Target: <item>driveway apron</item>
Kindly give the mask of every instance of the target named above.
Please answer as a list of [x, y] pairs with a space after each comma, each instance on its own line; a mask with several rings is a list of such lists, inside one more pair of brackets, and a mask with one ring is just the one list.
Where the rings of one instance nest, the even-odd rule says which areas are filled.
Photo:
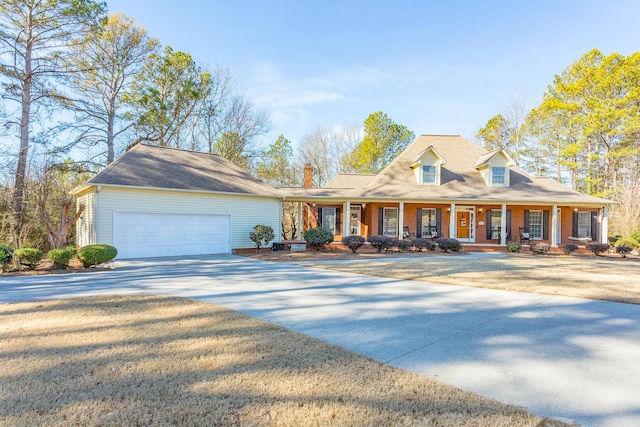
[[[111, 271], [77, 274], [1, 278], [0, 283], [0, 303], [110, 294], [161, 294], [194, 298], [232, 308], [360, 353], [382, 362], [409, 370], [508, 403], [524, 407], [535, 414], [579, 422], [586, 426], [640, 426], [640, 306], [573, 298], [443, 285], [367, 276], [281, 263], [272, 263], [229, 255], [186, 259], [171, 258], [117, 262], [118, 268]], [[452, 263], [465, 261], [452, 259]]]

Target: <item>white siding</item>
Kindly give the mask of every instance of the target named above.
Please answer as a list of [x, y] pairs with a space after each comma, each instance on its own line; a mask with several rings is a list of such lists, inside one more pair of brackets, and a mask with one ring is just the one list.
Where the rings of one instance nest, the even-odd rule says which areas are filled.
[[87, 192], [78, 196], [77, 199], [77, 208], [82, 205], [86, 206], [80, 218], [76, 223], [76, 240], [75, 244], [81, 247], [96, 243], [95, 242], [94, 237], [95, 237], [94, 228], [94, 205], [95, 193], [93, 191]]
[[280, 220], [280, 200], [273, 198], [232, 195], [219, 195], [162, 190], [151, 190], [116, 188], [103, 186], [99, 194], [98, 212], [96, 214], [96, 243], [113, 244], [113, 220], [114, 212], [134, 212], [184, 214], [208, 214], [231, 215], [231, 249], [255, 247], [253, 243], [249, 238], [249, 234], [255, 225], [264, 224], [272, 227], [277, 240], [279, 240], [281, 227]]

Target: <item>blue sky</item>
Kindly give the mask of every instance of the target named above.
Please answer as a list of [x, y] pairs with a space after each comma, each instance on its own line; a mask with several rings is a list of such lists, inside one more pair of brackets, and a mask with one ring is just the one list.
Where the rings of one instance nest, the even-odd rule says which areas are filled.
[[271, 143], [281, 133], [295, 144], [317, 125], [331, 127], [348, 123], [361, 123], [371, 112], [382, 111], [417, 134], [460, 134], [470, 139], [507, 101], [514, 91], [533, 105], [538, 103], [553, 78], [591, 49], [597, 48], [606, 54], [616, 51], [627, 56], [640, 48], [640, 0], [579, 1], [386, 1], [312, 0], [228, 1], [107, 0], [109, 10], [131, 16], [163, 44], [191, 54], [198, 63], [227, 66], [243, 91], [270, 115], [274, 129], [264, 142]]

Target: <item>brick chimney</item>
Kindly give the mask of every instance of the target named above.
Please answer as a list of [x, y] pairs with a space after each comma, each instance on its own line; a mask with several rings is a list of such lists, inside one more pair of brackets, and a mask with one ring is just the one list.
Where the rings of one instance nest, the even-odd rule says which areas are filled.
[[313, 166], [308, 163], [304, 165], [303, 180], [303, 187], [308, 188], [313, 187]]

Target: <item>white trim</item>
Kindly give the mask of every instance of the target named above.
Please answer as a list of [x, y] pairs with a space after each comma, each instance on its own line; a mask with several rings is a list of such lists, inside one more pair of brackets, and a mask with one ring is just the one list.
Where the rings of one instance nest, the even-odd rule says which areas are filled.
[[601, 231], [600, 236], [601, 234], [601, 243], [608, 243], [608, 207], [604, 206], [606, 207], [601, 208], [600, 213], [601, 211], [601, 226], [600, 224]]
[[506, 240], [508, 232], [507, 231], [507, 208], [506, 204], [502, 204], [501, 209], [501, 223], [500, 244], [502, 247], [506, 246]]
[[[228, 192], [188, 189], [182, 189], [158, 187], [137, 186], [106, 184], [91, 184], [71, 190], [70, 194], [76, 195], [86, 189], [97, 188], [98, 193], [102, 187], [121, 189], [141, 190], [158, 191], [166, 191], [186, 193], [193, 193], [217, 195], [228, 195], [239, 196], [256, 197], [271, 198], [279, 200], [284, 200], [287, 196], [275, 194], [276, 193], [270, 195], [266, 194], [250, 193]], [[295, 200], [294, 196], [293, 200]]]

